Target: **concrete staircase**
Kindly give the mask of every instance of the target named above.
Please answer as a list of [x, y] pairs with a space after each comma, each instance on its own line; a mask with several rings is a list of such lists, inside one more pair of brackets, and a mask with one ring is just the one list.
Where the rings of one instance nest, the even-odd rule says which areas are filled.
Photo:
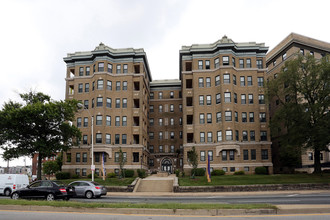
[[175, 175], [170, 175], [162, 173], [157, 173], [159, 174], [152, 175], [144, 179], [139, 179], [139, 180], [133, 192], [173, 192], [173, 184], [175, 180]]

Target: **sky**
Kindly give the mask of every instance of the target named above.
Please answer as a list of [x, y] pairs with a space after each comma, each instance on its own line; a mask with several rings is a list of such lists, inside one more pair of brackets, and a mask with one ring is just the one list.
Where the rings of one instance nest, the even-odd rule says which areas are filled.
[[[91, 51], [102, 42], [106, 45], [113, 48], [143, 48], [147, 55], [153, 80], [164, 79], [179, 79], [179, 50], [185, 45], [214, 43], [225, 35], [235, 42], [252, 42], [263, 43], [271, 49], [292, 32], [324, 41], [330, 42], [329, 16], [330, 0], [324, 0], [216, 0], [0, 0], [0, 7], [0, 106], [10, 100], [21, 101], [18, 94], [32, 90], [48, 94], [55, 100], [61, 100], [65, 98], [65, 86], [66, 66], [63, 59], [69, 53], [80, 51]], [[19, 165], [24, 165], [24, 157], [17, 160], [10, 161], [10, 166]], [[0, 166], [7, 166], [6, 162], [0, 157]], [[31, 165], [31, 160], [27, 159], [27, 165]]]

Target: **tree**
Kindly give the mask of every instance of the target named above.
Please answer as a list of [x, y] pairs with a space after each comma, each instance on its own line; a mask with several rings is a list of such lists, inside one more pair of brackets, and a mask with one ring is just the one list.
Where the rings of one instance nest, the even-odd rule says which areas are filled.
[[43, 163], [43, 173], [49, 175], [49, 179], [50, 179], [50, 175], [54, 174], [59, 171], [60, 171], [60, 168], [57, 162], [58, 161], [47, 161]]
[[0, 112], [0, 143], [1, 147], [4, 151], [3, 158], [9, 159], [12, 158], [17, 158], [21, 156], [28, 156], [32, 157], [36, 154], [38, 154], [38, 165], [37, 178], [41, 179], [42, 158], [53, 156], [57, 152], [68, 150], [73, 144], [73, 140], [81, 137], [81, 131], [69, 122], [74, 120], [75, 113], [77, 110], [77, 100], [59, 101], [52, 101], [49, 96], [42, 93], [31, 92], [24, 94], [20, 94], [20, 96], [23, 100], [24, 104], [16, 102], [10, 101], [4, 104]]
[[194, 178], [195, 178], [195, 173], [196, 169], [198, 166], [198, 155], [196, 151], [194, 146], [193, 145], [192, 150], [191, 150], [187, 152], [189, 166], [190, 164], [193, 167], [191, 177]]
[[121, 177], [125, 178], [125, 174], [124, 169], [123, 170], [125, 164], [127, 160], [125, 156], [124, 155], [124, 154], [122, 150], [120, 146], [119, 151], [119, 159], [120, 175], [120, 179]]
[[287, 61], [276, 79], [271, 80], [267, 85], [267, 95], [269, 100], [278, 100], [278, 105], [274, 112], [270, 123], [272, 136], [278, 136], [282, 148], [286, 148], [293, 157], [304, 149], [312, 149], [314, 152], [314, 173], [321, 173], [320, 151], [327, 151], [330, 140], [330, 114], [328, 113], [330, 108], [330, 69], [329, 56], [325, 57], [320, 60], [315, 59], [313, 56], [303, 56], [299, 55], [296, 59]]

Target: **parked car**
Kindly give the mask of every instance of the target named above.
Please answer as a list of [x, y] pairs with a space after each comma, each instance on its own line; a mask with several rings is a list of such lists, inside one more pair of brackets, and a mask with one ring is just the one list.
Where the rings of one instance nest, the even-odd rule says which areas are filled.
[[74, 181], [69, 184], [69, 186], [73, 186], [75, 188], [75, 192], [77, 197], [85, 197], [89, 199], [93, 198], [94, 197], [98, 198], [102, 196], [102, 195], [106, 195], [107, 193], [106, 187], [96, 182], [92, 181]]
[[42, 181], [36, 181], [26, 187], [15, 191], [11, 194], [11, 198], [16, 200], [17, 199], [21, 198], [40, 199], [45, 199], [48, 201], [52, 201], [56, 199], [59, 199], [68, 200], [75, 195], [75, 190], [73, 186], [65, 186], [62, 182], [58, 181], [44, 180], [40, 180]]
[[2, 194], [6, 196], [10, 196], [12, 192], [18, 189], [26, 187], [28, 184], [29, 186], [29, 179], [27, 175], [25, 174], [0, 174], [0, 194]]

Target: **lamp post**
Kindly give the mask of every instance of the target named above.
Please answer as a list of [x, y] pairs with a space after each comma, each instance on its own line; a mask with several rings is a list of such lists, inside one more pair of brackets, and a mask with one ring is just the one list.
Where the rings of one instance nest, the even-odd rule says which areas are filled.
[[91, 161], [91, 165], [92, 177], [92, 181], [94, 181], [94, 173], [95, 169], [94, 160], [94, 148], [93, 141], [94, 143], [93, 138], [93, 126], [94, 122], [93, 121], [93, 117], [90, 112], [83, 104], [79, 103], [76, 105], [80, 108], [84, 108], [82, 109], [87, 110], [88, 113], [91, 118], [91, 155], [92, 153]]

